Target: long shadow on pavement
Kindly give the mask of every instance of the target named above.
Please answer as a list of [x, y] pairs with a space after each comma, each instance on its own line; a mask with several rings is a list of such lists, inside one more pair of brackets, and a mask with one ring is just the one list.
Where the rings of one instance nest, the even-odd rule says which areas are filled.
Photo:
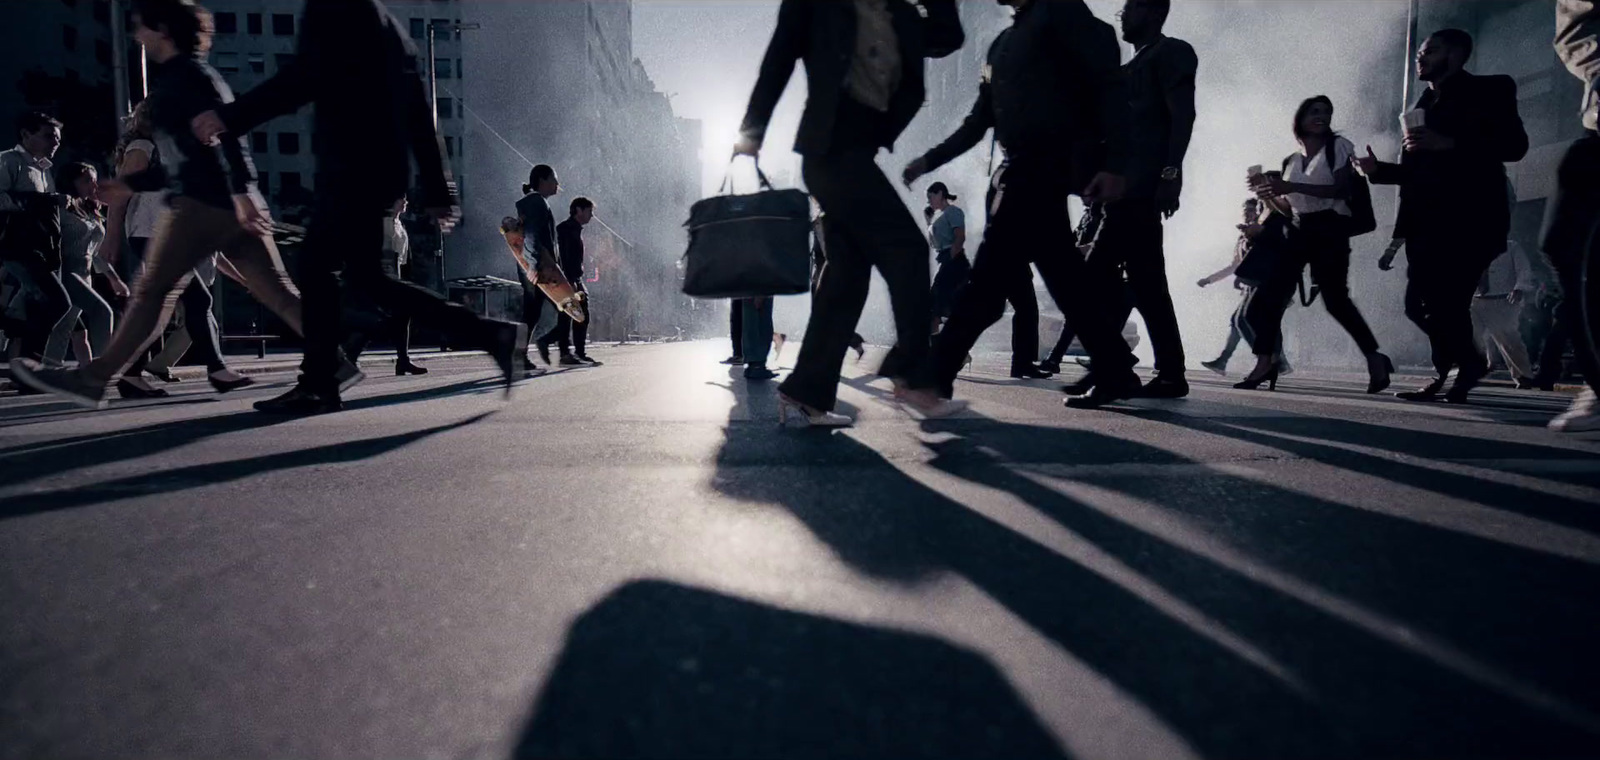
[[171, 493], [302, 467], [360, 461], [392, 451], [432, 436], [470, 425], [493, 413], [485, 412], [459, 422], [405, 433], [357, 441], [351, 441], [255, 457], [184, 467], [128, 477], [68, 490], [26, 494], [9, 498], [0, 507], [0, 520], [81, 507], [136, 496]]
[[[1144, 655], [1140, 663], [1117, 662], [1073, 639], [1062, 644], [1147, 702], [1205, 753], [1231, 757], [1566, 756], [1598, 741], [1591, 715], [1600, 707], [1587, 674], [1600, 668], [1590, 637], [1600, 619], [1591, 603], [1600, 573], [1591, 565], [1371, 513], [1224, 473], [1163, 478], [1140, 474], [1090, 474], [1074, 480], [1139, 500], [1226, 538], [1226, 550], [1313, 588], [1314, 599], [1298, 596], [1120, 520], [1114, 505], [1090, 505], [1024, 475], [1028, 464], [1192, 463], [1162, 450], [1091, 432], [966, 419], [927, 424], [929, 428], [962, 436], [934, 447], [935, 468], [1010, 493], [1260, 649], [1305, 687], [1288, 698], [1298, 722], [1286, 723], [1273, 716], [1275, 695], [1242, 682], [1196, 674], [1196, 660], [1175, 647], [1173, 635], [1116, 619], [1098, 599], [1061, 605], [1086, 611], [1108, 638], [1122, 633], [1121, 644]], [[1466, 650], [1465, 659], [1385, 638], [1347, 613], [1343, 603], [1355, 604], [1368, 615], [1420, 629]], [[1060, 577], [1051, 582], [1059, 593], [1077, 582]], [[1174, 705], [1172, 692], [1189, 695]]]
[[[5, 474], [0, 484], [15, 486], [81, 468], [155, 455], [194, 443], [198, 440], [282, 424], [296, 418], [267, 415], [252, 411], [241, 411], [225, 415], [200, 417], [104, 433], [90, 434], [0, 449], [0, 468]], [[498, 387], [498, 381], [475, 379], [401, 393], [354, 399], [346, 404], [346, 411], [380, 407], [483, 391], [488, 385]]]
[[662, 581], [639, 581], [623, 586], [584, 614], [570, 628], [563, 651], [514, 752], [515, 758], [578, 757], [1064, 757], [1062, 750], [991, 662], [982, 656], [931, 637], [837, 621]]

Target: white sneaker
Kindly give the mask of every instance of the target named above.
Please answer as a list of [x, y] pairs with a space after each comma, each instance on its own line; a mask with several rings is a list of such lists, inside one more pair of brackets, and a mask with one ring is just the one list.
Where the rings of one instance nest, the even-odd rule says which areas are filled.
[[1593, 390], [1585, 388], [1566, 411], [1548, 422], [1548, 428], [1553, 431], [1568, 433], [1579, 433], [1600, 431], [1600, 403]]

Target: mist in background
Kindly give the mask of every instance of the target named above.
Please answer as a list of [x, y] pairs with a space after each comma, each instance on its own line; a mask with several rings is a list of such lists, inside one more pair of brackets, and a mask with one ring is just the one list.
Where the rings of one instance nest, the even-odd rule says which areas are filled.
[[[1380, 156], [1396, 155], [1402, 83], [1407, 73], [1405, 0], [1175, 0], [1165, 33], [1191, 42], [1200, 58], [1197, 98], [1199, 117], [1187, 161], [1182, 210], [1165, 226], [1168, 273], [1191, 364], [1213, 357], [1221, 346], [1239, 296], [1226, 281], [1201, 291], [1195, 281], [1228, 263], [1235, 239], [1246, 166], [1277, 167], [1296, 147], [1290, 127], [1293, 111], [1304, 98], [1325, 93], [1336, 105], [1334, 128], [1361, 149], [1370, 143]], [[635, 9], [635, 42], [638, 55], [680, 116], [703, 119], [704, 193], [715, 192], [776, 17], [778, 2], [642, 0]], [[1353, 241], [1351, 288], [1354, 296], [1388, 353], [1415, 361], [1425, 356], [1425, 338], [1402, 316], [1403, 271], [1380, 272], [1375, 265], [1393, 222], [1394, 190], [1374, 188], [1380, 231]], [[1310, 309], [1292, 309], [1286, 321], [1286, 336], [1292, 360], [1305, 365], [1360, 368], [1360, 352], [1317, 303]], [[805, 92], [803, 65], [798, 67], [770, 129], [761, 164], [776, 181], [801, 187], [798, 158], [790, 150]], [[969, 240], [980, 235], [988, 142], [937, 175], [958, 190], [973, 226]], [[949, 134], [976, 98], [976, 80], [955, 105], [931, 103], [908, 134]], [[863, 316], [861, 330], [874, 342], [892, 342], [893, 328], [881, 279]], [[979, 56], [1008, 21], [1005, 10], [968, 9], [986, 26], [968, 29], [967, 55]], [[903, 140], [894, 154], [880, 154], [880, 164], [892, 175], [933, 142]], [[802, 329], [809, 298], [780, 298], [779, 330]], [[1112, 25], [1121, 0], [1090, 0], [1096, 15]], [[1008, 319], [992, 330], [984, 345], [1003, 349], [1008, 339]], [[904, 193], [909, 207], [920, 218], [923, 184]], [[740, 166], [734, 177], [749, 187], [749, 169]], [[930, 61], [929, 78], [952, 60]], [[1147, 363], [1150, 356], [1147, 341], [1138, 351]], [[1047, 347], [1056, 337], [1045, 333], [1041, 340]], [[1046, 296], [1040, 307], [1054, 311]]]

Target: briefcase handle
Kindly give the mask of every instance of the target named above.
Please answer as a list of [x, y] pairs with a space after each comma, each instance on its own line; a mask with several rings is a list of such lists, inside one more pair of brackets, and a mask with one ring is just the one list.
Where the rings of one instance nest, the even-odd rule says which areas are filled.
[[[732, 189], [732, 175], [731, 173], [733, 164], [740, 156], [740, 154], [734, 154], [730, 160], [728, 169], [725, 173], [724, 180], [719, 190], [719, 195], [728, 194]], [[759, 182], [762, 187], [770, 191], [775, 189], [759, 166], [759, 158], [755, 156], [751, 156], [753, 161]]]

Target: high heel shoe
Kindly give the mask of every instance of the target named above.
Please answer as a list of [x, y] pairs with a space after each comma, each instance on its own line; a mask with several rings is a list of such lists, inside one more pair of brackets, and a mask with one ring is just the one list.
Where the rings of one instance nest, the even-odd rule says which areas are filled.
[[1234, 384], [1233, 388], [1247, 390], [1256, 390], [1265, 382], [1268, 386], [1268, 391], [1275, 391], [1280, 374], [1280, 368], [1276, 365], [1272, 365], [1267, 371], [1258, 375], [1254, 373], [1238, 383]]
[[855, 420], [847, 416], [820, 410], [809, 407], [779, 392], [778, 400], [779, 427], [785, 426], [792, 408], [805, 422], [808, 427], [840, 428], [852, 426]]
[[1374, 352], [1367, 357], [1369, 373], [1369, 385], [1366, 392], [1370, 394], [1376, 394], [1388, 388], [1391, 383], [1391, 375], [1396, 371], [1389, 357], [1379, 352]]

